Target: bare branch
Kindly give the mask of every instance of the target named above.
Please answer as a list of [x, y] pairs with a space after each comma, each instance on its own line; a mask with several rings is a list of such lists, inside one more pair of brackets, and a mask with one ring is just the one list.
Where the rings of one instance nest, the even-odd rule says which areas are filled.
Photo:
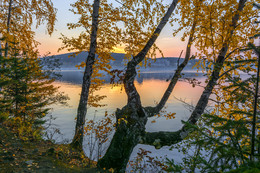
[[186, 109], [188, 109], [191, 113], [195, 108], [195, 106], [188, 103], [184, 100], [176, 97], [174, 96], [175, 99], [182, 103], [183, 103], [184, 107], [186, 107]]

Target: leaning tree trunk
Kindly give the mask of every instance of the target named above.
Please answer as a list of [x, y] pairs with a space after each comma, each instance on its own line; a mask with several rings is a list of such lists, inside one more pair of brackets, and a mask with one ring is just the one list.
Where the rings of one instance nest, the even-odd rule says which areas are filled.
[[75, 130], [75, 134], [73, 140], [71, 144], [72, 147], [77, 149], [82, 150], [82, 147], [84, 132], [85, 117], [87, 112], [87, 105], [89, 93], [89, 90], [91, 82], [91, 78], [93, 71], [93, 65], [95, 61], [95, 56], [97, 44], [97, 34], [98, 26], [99, 8], [100, 0], [95, 0], [94, 3], [93, 8], [92, 21], [92, 25], [91, 40], [89, 53], [86, 61], [86, 65], [83, 78], [82, 88], [79, 105], [78, 107], [76, 125]]
[[213, 72], [209, 78], [210, 79], [203, 92], [193, 111], [190, 116], [187, 123], [179, 130], [175, 132], [151, 132], [145, 133], [145, 134], [142, 139], [142, 144], [152, 145], [156, 147], [157, 148], [159, 148], [163, 146], [176, 144], [186, 138], [190, 132], [191, 132], [195, 129], [190, 129], [188, 124], [196, 124], [199, 119], [203, 113], [208, 103], [209, 98], [214, 88], [217, 83], [217, 80], [221, 77], [220, 73], [223, 67], [225, 59], [231, 54], [226, 55], [229, 47], [229, 42], [230, 42], [236, 27], [238, 21], [240, 16], [240, 14], [239, 14], [243, 9], [247, 0], [240, 0], [239, 3], [238, 8], [235, 14], [232, 19], [232, 29], [229, 30], [229, 36], [225, 42], [224, 43], [219, 53], [218, 57], [214, 66]]
[[126, 166], [128, 162], [133, 149], [140, 141], [141, 137], [145, 131], [145, 127], [148, 117], [146, 112], [142, 106], [141, 102], [140, 97], [135, 87], [134, 82], [136, 75], [136, 67], [145, 57], [147, 53], [154, 43], [158, 37], [160, 33], [168, 21], [178, 2], [178, 0], [173, 0], [171, 5], [168, 9], [165, 15], [162, 19], [153, 34], [144, 47], [127, 65], [124, 81], [124, 86], [128, 99], [127, 105], [121, 110], [118, 109], [116, 113], [117, 123], [117, 128], [109, 147], [106, 153], [103, 158], [98, 161], [98, 167], [108, 169], [113, 168], [115, 172], [125, 172]]
[[[196, 105], [194, 110], [188, 120], [188, 123], [192, 124], [196, 124], [196, 123], [199, 119], [203, 113], [208, 103], [209, 99], [210, 96], [218, 80], [221, 76], [220, 73], [223, 67], [226, 57], [227, 59], [227, 54], [231, 40], [239, 19], [240, 18], [240, 14], [243, 10], [244, 7], [247, 0], [240, 0], [238, 6], [237, 10], [234, 15], [232, 19], [231, 28], [228, 32], [228, 36], [227, 38], [223, 44], [218, 56], [212, 73], [210, 77], [210, 79], [203, 92], [199, 100]], [[191, 129], [186, 125], [184, 125], [181, 130], [180, 136], [183, 139], [189, 134]]]
[[193, 111], [190, 116], [186, 124], [179, 130], [175, 132], [151, 132], [145, 133], [144, 137], [142, 139], [142, 144], [153, 145], [158, 148], [163, 147], [161, 146], [171, 145], [175, 144], [181, 141], [187, 137], [189, 133], [191, 133], [194, 129], [189, 128], [189, 124], [196, 124], [199, 119], [203, 113], [208, 103], [209, 99], [210, 96], [214, 88], [217, 83], [217, 80], [221, 77], [220, 73], [223, 67], [225, 60], [230, 54], [226, 55], [229, 47], [230, 42], [238, 22], [240, 15], [240, 14], [244, 7], [247, 0], [240, 0], [238, 6], [238, 8], [235, 14], [232, 19], [231, 28], [228, 32], [229, 35], [223, 44], [218, 56], [218, 57], [214, 66], [213, 72], [209, 78], [210, 79], [203, 92]]

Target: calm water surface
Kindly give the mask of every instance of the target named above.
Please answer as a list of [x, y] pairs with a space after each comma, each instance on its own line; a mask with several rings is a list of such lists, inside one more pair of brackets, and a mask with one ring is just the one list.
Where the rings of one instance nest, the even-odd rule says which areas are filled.
[[[62, 71], [63, 77], [54, 84], [60, 87], [60, 89], [58, 89], [66, 94], [71, 98], [68, 102], [69, 106], [66, 107], [57, 105], [53, 106], [52, 115], [57, 118], [53, 122], [60, 130], [61, 134], [54, 135], [57, 142], [71, 141], [74, 134], [75, 120], [81, 89], [82, 72], [78, 71]], [[146, 125], [146, 130], [151, 132], [156, 131], [174, 131], [179, 130], [182, 126], [181, 120], [187, 120], [190, 115], [190, 112], [186, 106], [179, 99], [183, 100], [187, 103], [194, 105], [196, 104], [203, 90], [203, 87], [192, 87], [190, 84], [182, 80], [177, 83], [166, 105], [165, 111], [170, 112], [176, 112], [176, 118], [172, 120], [167, 120], [163, 118], [156, 119], [156, 123], [150, 123], [155, 118], [151, 118]], [[140, 77], [136, 79], [135, 84], [140, 95], [143, 106], [154, 106], [156, 102], [159, 102], [164, 92], [168, 86], [169, 82], [167, 82], [173, 74], [169, 72], [155, 71], [157, 72], [141, 73]], [[121, 108], [126, 105], [127, 98], [125, 93], [120, 86], [112, 88], [109, 83], [110, 79], [107, 75], [105, 78], [106, 84], [96, 94], [108, 96], [101, 102], [107, 105], [101, 108], [88, 108], [87, 119], [93, 119], [94, 115], [96, 119], [104, 117], [105, 110], [109, 113], [114, 113], [117, 108]], [[182, 163], [183, 153], [178, 151], [178, 149], [170, 149], [170, 146], [165, 146], [160, 149], [156, 149], [152, 146], [139, 144], [133, 149], [130, 160], [136, 159], [139, 147], [152, 152], [148, 155], [151, 157], [165, 158], [174, 159], [175, 163]], [[183, 78], [195, 78], [204, 84], [205, 77], [201, 73], [191, 72], [184, 72]], [[88, 157], [88, 147], [85, 140], [84, 150]], [[125, 172], [131, 172], [131, 166]], [[107, 142], [106, 146], [108, 146]]]
[[[54, 105], [53, 108], [52, 114], [56, 119], [52, 122], [61, 130], [61, 135], [56, 135], [55, 137], [57, 142], [60, 142], [65, 139], [70, 140], [72, 139], [74, 133], [75, 123], [75, 119], [81, 90], [82, 72], [78, 71], [63, 71], [60, 73], [64, 76], [59, 81], [55, 82], [54, 86], [59, 86], [61, 91], [68, 95], [70, 99], [67, 106]], [[195, 105], [203, 90], [201, 87], [193, 87], [188, 83], [184, 81], [179, 81], [175, 87], [166, 105], [165, 111], [170, 112], [176, 112], [176, 118], [172, 120], [167, 120], [163, 118], [156, 119], [156, 123], [151, 123], [153, 117], [149, 120], [146, 126], [147, 131], [177, 131], [182, 125], [180, 120], [185, 120], [189, 117], [190, 113], [183, 103], [178, 100], [179, 99], [185, 100], [187, 103]], [[167, 79], [171, 79], [172, 73], [157, 72], [141, 73], [140, 77], [136, 79], [135, 83], [136, 87], [140, 94], [143, 106], [154, 106], [161, 98], [169, 83]], [[87, 119], [92, 119], [95, 115], [97, 119], [103, 117], [105, 112], [114, 113], [117, 108], [121, 108], [126, 105], [127, 99], [126, 95], [121, 86], [113, 87], [109, 84], [110, 78], [108, 76], [104, 78], [107, 82], [96, 94], [108, 96], [101, 102], [107, 106], [99, 108], [88, 108]], [[185, 72], [184, 77], [196, 78], [201, 81], [205, 79], [202, 74], [196, 74], [196, 72]]]

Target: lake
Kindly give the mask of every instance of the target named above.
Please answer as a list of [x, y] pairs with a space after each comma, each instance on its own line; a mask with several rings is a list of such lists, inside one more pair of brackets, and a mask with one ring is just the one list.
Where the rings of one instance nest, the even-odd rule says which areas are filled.
[[[166, 105], [165, 110], [168, 112], [174, 112], [176, 118], [171, 120], [167, 120], [164, 118], [160, 118], [156, 119], [156, 123], [150, 123], [155, 118], [151, 118], [146, 125], [146, 130], [151, 132], [156, 131], [175, 131], [182, 127], [181, 120], [187, 120], [190, 115], [190, 112], [188, 108], [180, 99], [191, 105], [195, 105], [203, 90], [203, 87], [192, 87], [192, 85], [183, 80], [185, 78], [195, 78], [202, 82], [203, 86], [205, 78], [201, 73], [186, 71], [183, 75], [182, 80], [177, 83]], [[57, 118], [51, 122], [60, 130], [61, 134], [54, 135], [55, 142], [71, 141], [74, 134], [75, 120], [81, 89], [81, 85], [83, 73], [82, 71], [65, 70], [60, 73], [64, 76], [53, 84], [56, 86], [60, 86], [59, 90], [69, 96], [68, 106], [53, 105], [52, 115]], [[167, 72], [157, 71], [151, 72], [141, 73], [135, 82], [136, 87], [139, 92], [143, 106], [154, 106], [156, 102], [159, 102], [169, 83], [168, 79], [170, 79], [173, 74], [168, 71]], [[126, 95], [121, 86], [113, 87], [109, 83], [111, 77], [107, 76], [103, 79], [107, 82], [97, 94], [108, 96], [101, 102], [107, 106], [99, 108], [89, 108], [86, 116], [90, 121], [95, 115], [96, 119], [104, 117], [105, 111], [109, 113], [114, 113], [117, 108], [121, 108], [126, 105], [127, 99]], [[170, 151], [164, 147], [160, 150], [156, 150], [151, 146], [138, 145], [134, 150], [131, 158], [135, 157], [139, 147], [143, 147], [150, 150], [154, 150], [152, 154], [159, 155], [166, 155], [171, 158], [173, 157], [168, 154], [174, 152], [173, 155], [179, 154], [175, 151]]]
[[[81, 84], [83, 73], [82, 71], [63, 71], [60, 73], [64, 76], [53, 84], [56, 86], [60, 86], [59, 91], [63, 92], [69, 96], [68, 106], [54, 105], [53, 107], [52, 114], [56, 119], [52, 122], [57, 125], [63, 135], [61, 138], [71, 140], [74, 134], [75, 120], [81, 89]], [[179, 99], [191, 104], [195, 105], [203, 90], [203, 87], [193, 87], [187, 82], [182, 80], [177, 83], [166, 105], [165, 111], [176, 113], [176, 118], [172, 120], [167, 120], [163, 118], [157, 119], [156, 123], [147, 122], [147, 131], [174, 131], [179, 129], [182, 125], [180, 120], [187, 120], [190, 114], [190, 112], [186, 106]], [[151, 72], [147, 73], [141, 73], [135, 82], [136, 87], [140, 95], [143, 106], [154, 106], [161, 98], [169, 83], [166, 80], [171, 78], [172, 74], [171, 73], [155, 72]], [[88, 108], [87, 119], [91, 119], [95, 116], [99, 117], [103, 117], [105, 112], [114, 113], [117, 108], [121, 108], [127, 104], [127, 98], [122, 86], [112, 87], [112, 85], [106, 82], [102, 89], [95, 94], [108, 96], [100, 102], [107, 105], [100, 108]], [[196, 78], [201, 81], [204, 81], [205, 77], [201, 73], [191, 72], [185, 72], [183, 77]], [[109, 81], [110, 77], [108, 75], [105, 80]], [[58, 142], [62, 139], [56, 139]]]

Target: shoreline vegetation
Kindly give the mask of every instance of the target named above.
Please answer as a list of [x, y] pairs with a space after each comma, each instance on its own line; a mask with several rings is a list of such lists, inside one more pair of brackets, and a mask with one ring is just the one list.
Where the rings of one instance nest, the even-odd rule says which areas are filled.
[[[42, 173], [59, 172], [61, 173], [66, 172], [84, 172], [95, 173], [97, 169], [93, 168], [88, 168], [88, 159], [84, 155], [84, 153], [80, 153], [72, 149], [66, 144], [54, 144], [52, 141], [48, 140], [26, 141], [21, 140], [11, 129], [1, 124], [0, 129], [0, 173], [19, 172], [38, 172]], [[96, 162], [92, 162], [93, 166], [96, 165]]]
[[[254, 44], [260, 37], [259, 13], [260, 7], [260, 0], [227, 0], [219, 1], [197, 0], [173, 0], [169, 3], [152, 0], [117, 0], [113, 3], [108, 0], [93, 0], [93, 3], [85, 0], [77, 0], [71, 4], [71, 13], [81, 17], [66, 24], [68, 30], [85, 29], [76, 36], [61, 34], [62, 45], [59, 50], [74, 51], [71, 55], [78, 58], [68, 58], [68, 54], [55, 56], [60, 62], [46, 58], [39, 58], [38, 42], [33, 28], [45, 24], [47, 33], [50, 37], [55, 30], [55, 24], [57, 20], [57, 10], [51, 0], [4, 0], [0, 5], [0, 136], [0, 172], [113, 172], [117, 173], [134, 172], [172, 172], [176, 173], [191, 172], [228, 172], [249, 173], [260, 172], [260, 127], [259, 116], [260, 46]], [[80, 97], [75, 120], [75, 130], [70, 130], [74, 135], [69, 144], [55, 144], [53, 140], [43, 140], [46, 138], [51, 139], [57, 131], [48, 134], [45, 119], [54, 104], [66, 105], [69, 99], [54, 82], [61, 76], [57, 72], [58, 67], [65, 69], [77, 67], [85, 70], [81, 79]], [[165, 131], [160, 128], [156, 131], [148, 131], [146, 124], [153, 118], [175, 119], [176, 111], [164, 110], [187, 69], [191, 70], [194, 66], [202, 70], [205, 85], [194, 106], [187, 104], [191, 107], [187, 120], [182, 120], [178, 129], [174, 131]], [[141, 70], [148, 72], [146, 66], [151, 71], [173, 69], [172, 75], [164, 78], [167, 88], [155, 87], [162, 92], [156, 103], [145, 105], [142, 101], [143, 97], [137, 86], [144, 81], [142, 77], [151, 75], [147, 73], [140, 74]], [[105, 106], [101, 101], [108, 96], [97, 94], [107, 82], [115, 86], [121, 83], [127, 97], [119, 99], [125, 101], [124, 106], [117, 104], [112, 114], [105, 111], [103, 119], [87, 121], [90, 106], [96, 108]], [[157, 43], [168, 24], [172, 29], [171, 34], [174, 38], [187, 43], [185, 50], [181, 51], [180, 56], [185, 52], [184, 58], [156, 58], [164, 55]], [[158, 150], [166, 146], [179, 151], [172, 160], [167, 153], [164, 160], [158, 160], [158, 156], [153, 157], [143, 148], [132, 163], [131, 156], [138, 144], [151, 146]], [[201, 85], [201, 80], [184, 78], [194, 87]], [[123, 46], [125, 54], [110, 53], [120, 46]], [[152, 95], [156, 89], [149, 90], [146, 86], [147, 94]], [[83, 140], [90, 147], [84, 152]], [[247, 74], [248, 78], [244, 78], [239, 72]], [[171, 48], [179, 48], [177, 42]], [[181, 162], [174, 158], [182, 156]], [[103, 145], [109, 141], [108, 149]], [[111, 76], [110, 80], [106, 80], [107, 74]], [[214, 106], [210, 107], [209, 102], [214, 102]], [[181, 38], [176, 34], [182, 34]], [[139, 79], [136, 83], [137, 75]]]
[[[99, 170], [96, 166], [97, 162], [91, 161], [91, 165], [89, 165], [89, 161], [87, 157], [83, 153], [79, 153], [77, 150], [73, 149], [67, 144], [56, 144], [49, 140], [25, 141], [21, 140], [17, 135], [10, 127], [6, 127], [1, 121], [0, 123], [0, 173], [22, 172], [53, 173], [88, 173], [115, 172], [112, 170]], [[256, 173], [260, 172], [260, 162], [254, 162], [246, 165], [242, 165], [237, 169], [228, 171], [227, 173]], [[168, 171], [164, 172], [176, 172], [170, 170], [173, 168], [169, 164]]]

